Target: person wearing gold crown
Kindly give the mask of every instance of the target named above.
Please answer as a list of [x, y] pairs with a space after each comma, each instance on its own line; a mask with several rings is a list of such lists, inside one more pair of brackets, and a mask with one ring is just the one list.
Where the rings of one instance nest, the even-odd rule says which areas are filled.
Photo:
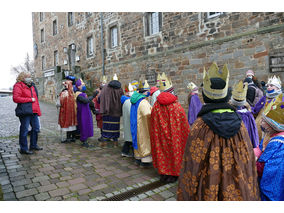
[[[259, 138], [259, 142], [266, 135], [261, 129], [261, 124], [262, 114], [268, 104], [274, 101], [277, 97], [279, 95], [282, 93], [281, 86], [281, 81], [279, 77], [273, 76], [272, 78], [268, 78], [267, 87], [267, 91], [266, 96], [264, 96], [256, 103], [254, 107], [252, 107], [252, 113], [256, 116], [256, 122], [258, 130]], [[268, 141], [268, 136], [267, 135], [265, 139], [264, 140], [265, 145]]]
[[149, 135], [150, 128], [151, 106], [146, 99], [149, 88], [147, 81], [145, 80], [144, 86], [140, 81], [138, 90], [139, 94], [136, 90], [130, 98], [131, 105], [130, 118], [130, 126], [134, 151], [134, 155], [136, 162], [136, 164], [144, 168], [150, 167], [152, 162], [150, 134]]
[[85, 94], [86, 88], [85, 84], [82, 79], [78, 79], [76, 82], [76, 86], [78, 90], [75, 94], [76, 101], [77, 107], [77, 118], [78, 126], [80, 133], [80, 141], [82, 142], [82, 146], [86, 147], [90, 147], [87, 141], [88, 138], [93, 137], [93, 120], [91, 112], [89, 105], [90, 100], [88, 98], [86, 92]]
[[150, 98], [151, 96], [150, 103], [152, 107], [153, 107], [153, 106], [155, 103], [157, 99], [157, 97], [160, 93], [160, 91], [158, 87], [159, 85], [160, 80], [161, 82], [161, 78], [160, 74], [158, 74], [157, 81], [157, 86], [155, 86], [151, 87], [150, 92]]
[[247, 82], [243, 83], [242, 79], [236, 84], [234, 85], [230, 102], [232, 105], [236, 107], [237, 111], [237, 112], [241, 117], [244, 123], [249, 135], [253, 148], [257, 147], [259, 143], [259, 138], [257, 128], [254, 117], [250, 111], [250, 106], [246, 101], [246, 97], [248, 88], [248, 84]]
[[172, 91], [170, 92], [161, 92], [157, 99], [157, 100], [152, 109], [151, 114], [151, 128], [150, 130], [152, 155], [154, 168], [157, 168], [160, 175], [160, 181], [169, 183], [177, 181], [180, 172], [183, 154], [186, 142], [190, 129], [187, 119], [186, 114], [184, 110], [178, 101], [178, 97], [173, 94], [174, 92], [173, 86], [166, 76], [164, 81], [160, 81], [160, 91]]
[[205, 104], [201, 109], [196, 120], [193, 125], [187, 141], [184, 153], [182, 166], [178, 182], [177, 197], [178, 200], [215, 200], [213, 201], [221, 200], [234, 201], [245, 200], [247, 201], [260, 199], [258, 185], [254, 151], [244, 124], [241, 118], [236, 112], [234, 107], [228, 103], [231, 95], [231, 92], [228, 86], [229, 82], [229, 71], [226, 64], [221, 71], [214, 62], [210, 67], [207, 73], [204, 68], [202, 93]]
[[102, 137], [98, 140], [102, 142], [101, 146], [105, 146], [107, 141], [113, 140], [114, 141], [114, 145], [117, 146], [118, 144], [118, 139], [120, 135], [120, 117], [122, 114], [122, 110], [121, 97], [124, 93], [120, 83], [116, 74], [114, 74], [113, 79], [108, 84], [103, 87], [101, 92], [100, 99], [100, 112], [103, 116], [103, 120]]
[[196, 119], [199, 112], [202, 106], [202, 104], [198, 96], [198, 87], [192, 82], [190, 82], [187, 87], [190, 91], [188, 98], [189, 109], [188, 110], [188, 122], [191, 127], [192, 125]]
[[[133, 157], [133, 153], [132, 138], [130, 126], [130, 118], [131, 104], [130, 99], [134, 92], [134, 90], [133, 86], [129, 83], [129, 84], [125, 89], [125, 96], [124, 94], [121, 98], [122, 108], [123, 121], [124, 137], [124, 144], [122, 148], [121, 155], [123, 157]], [[132, 154], [131, 152], [132, 149]]]
[[275, 100], [275, 102], [271, 102], [266, 108], [262, 116], [261, 124], [262, 128], [269, 136], [269, 141], [265, 148], [263, 152], [262, 152], [264, 144], [262, 139], [259, 147], [260, 149], [260, 155], [257, 162], [258, 173], [260, 177], [260, 186], [261, 200], [284, 201], [284, 141], [284, 95], [280, 93]]

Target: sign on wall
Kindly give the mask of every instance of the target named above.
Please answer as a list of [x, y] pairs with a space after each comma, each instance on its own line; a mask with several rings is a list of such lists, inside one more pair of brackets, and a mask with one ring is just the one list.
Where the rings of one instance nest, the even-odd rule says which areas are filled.
[[47, 77], [54, 76], [54, 70], [50, 71], [44, 73], [44, 77]]
[[278, 51], [271, 54], [270, 53], [269, 60], [269, 68], [270, 72], [274, 73], [275, 72], [284, 72], [284, 52], [283, 50], [280, 52]]

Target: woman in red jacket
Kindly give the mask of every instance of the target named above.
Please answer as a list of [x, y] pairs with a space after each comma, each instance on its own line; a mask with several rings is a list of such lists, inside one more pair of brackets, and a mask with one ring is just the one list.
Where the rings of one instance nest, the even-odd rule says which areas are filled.
[[[37, 95], [34, 86], [32, 86], [32, 82], [31, 75], [25, 72], [21, 72], [18, 76], [16, 80], [17, 80], [13, 88], [13, 100], [17, 105], [16, 110], [16, 115], [19, 119], [21, 124], [19, 138], [20, 150], [19, 150], [21, 154], [33, 154], [32, 150], [43, 150], [37, 144], [38, 135], [39, 129], [39, 120], [38, 118], [41, 114], [40, 108]], [[27, 137], [29, 124], [32, 127], [30, 139], [30, 146], [28, 150]]]

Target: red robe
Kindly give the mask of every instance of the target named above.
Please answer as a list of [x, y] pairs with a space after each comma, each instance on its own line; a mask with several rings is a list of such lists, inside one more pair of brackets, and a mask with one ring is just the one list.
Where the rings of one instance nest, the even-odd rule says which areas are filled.
[[190, 130], [186, 115], [183, 108], [178, 102], [176, 96], [170, 93], [166, 92], [162, 92], [157, 98], [157, 100], [152, 109], [151, 114], [151, 127], [150, 131], [151, 141], [151, 145], [153, 162], [153, 166], [158, 169], [159, 174], [177, 176], [179, 176], [181, 167], [182, 160], [186, 143]]
[[76, 111], [75, 100], [73, 90], [72, 81], [67, 80], [65, 83], [67, 87], [67, 90], [62, 91], [60, 94], [60, 108], [58, 124], [59, 124], [61, 128], [68, 128], [71, 126], [76, 126], [77, 124], [77, 118]]

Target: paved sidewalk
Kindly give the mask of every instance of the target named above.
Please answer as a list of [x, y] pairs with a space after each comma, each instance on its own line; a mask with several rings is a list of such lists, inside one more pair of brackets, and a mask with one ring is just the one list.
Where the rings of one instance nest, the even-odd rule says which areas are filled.
[[[137, 188], [155, 181], [159, 179], [158, 173], [154, 168], [144, 169], [135, 165], [133, 158], [122, 158], [120, 155], [122, 141], [119, 141], [119, 147], [111, 147], [111, 143], [107, 148], [100, 148], [97, 139], [100, 135], [96, 132], [95, 137], [90, 139], [91, 148], [82, 148], [78, 139], [75, 143], [65, 144], [60, 143], [60, 133], [57, 129], [57, 117], [55, 105], [40, 103], [43, 114], [41, 118], [41, 125], [42, 127], [38, 142], [39, 146], [43, 147], [43, 150], [37, 152], [33, 155], [21, 155], [18, 151], [19, 146], [17, 137], [0, 137], [0, 181], [4, 196], [4, 200], [26, 200], [30, 201], [37, 200], [101, 200], [123, 192]], [[177, 182], [173, 184], [168, 184], [128, 199], [129, 200], [141, 200], [145, 201], [150, 200], [176, 200], [176, 188]]]

